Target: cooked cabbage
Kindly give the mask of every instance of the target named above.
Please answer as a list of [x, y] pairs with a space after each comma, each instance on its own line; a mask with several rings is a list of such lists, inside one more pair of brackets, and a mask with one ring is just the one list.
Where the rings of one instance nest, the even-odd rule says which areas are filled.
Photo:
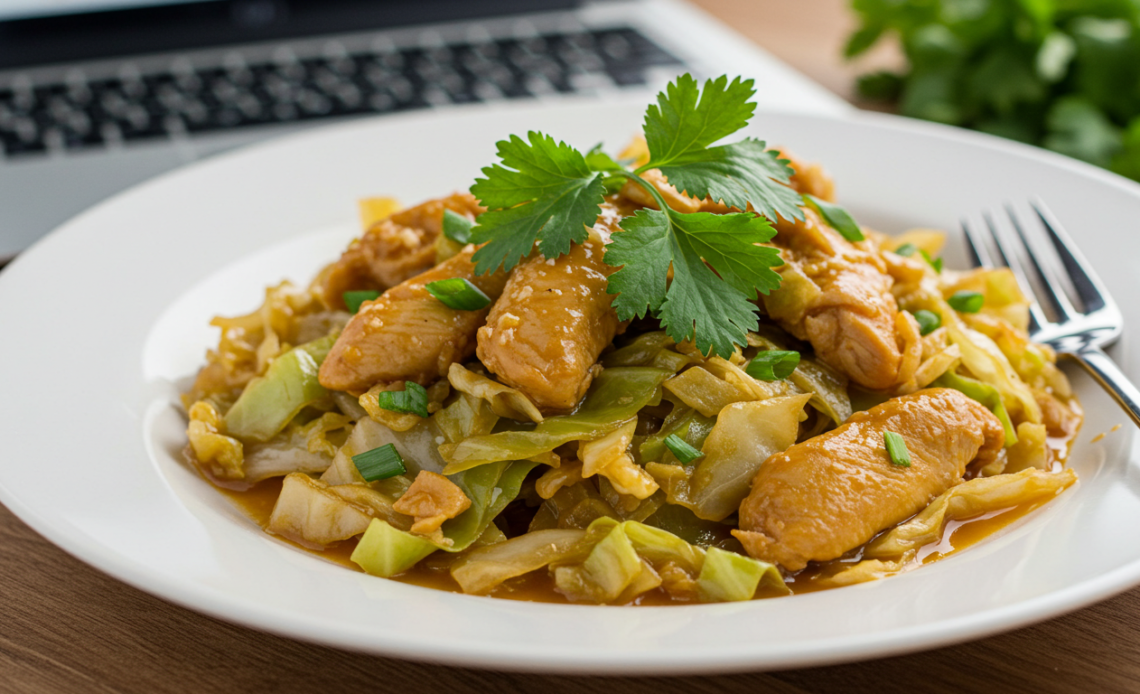
[[[364, 532], [373, 518], [380, 517], [392, 524], [408, 529], [411, 520], [391, 509], [393, 500], [372, 489], [362, 486], [331, 487], [302, 473], [294, 473], [285, 477], [281, 491], [267, 525], [269, 531], [310, 547], [321, 548], [338, 541], [349, 539]], [[361, 503], [366, 495], [371, 497], [368, 503]]]
[[[358, 403], [373, 420], [395, 431], [407, 431], [421, 422], [423, 418], [417, 414], [397, 412], [380, 407], [377, 400], [379, 392], [386, 392], [404, 390], [408, 386], [403, 382], [377, 384], [359, 397]], [[426, 389], [428, 401], [427, 408], [429, 415], [440, 410], [450, 391], [448, 381], [441, 380], [436, 382]]]
[[1002, 399], [997, 389], [991, 385], [950, 372], [946, 372], [932, 383], [933, 386], [957, 390], [986, 407], [999, 419], [1005, 432], [1005, 446], [1011, 446], [1017, 442], [1018, 438], [1006, 410]]
[[377, 519], [373, 519], [358, 543], [350, 558], [367, 573], [386, 578], [402, 573], [435, 551], [437, 547], [432, 543], [420, 537], [393, 527], [384, 521]]
[[473, 550], [455, 562], [451, 568], [451, 575], [466, 594], [485, 594], [509, 579], [543, 568], [551, 563], [565, 560], [581, 552], [582, 541], [586, 534], [585, 530], [563, 530], [552, 529], [533, 531], [501, 543]]
[[549, 452], [568, 442], [596, 439], [618, 428], [653, 400], [662, 382], [672, 375], [669, 371], [646, 367], [618, 367], [604, 370], [594, 381], [586, 397], [576, 413], [569, 415], [549, 417], [530, 431], [506, 431], [468, 438], [458, 443], [440, 445], [439, 452], [448, 463], [443, 474], [450, 474], [493, 462], [507, 460], [527, 460]]
[[895, 558], [936, 540], [946, 522], [968, 518], [990, 512], [1036, 501], [1044, 497], [1054, 496], [1077, 480], [1076, 473], [1069, 468], [1056, 473], [1033, 469], [1027, 469], [1017, 473], [984, 478], [976, 478], [962, 483], [943, 493], [915, 517], [876, 539], [864, 551], [863, 556], [869, 558]]
[[543, 422], [543, 416], [531, 400], [517, 390], [501, 384], [484, 375], [470, 371], [457, 363], [452, 363], [448, 373], [448, 381], [456, 390], [487, 401], [495, 415], [521, 421]]
[[[853, 412], [848, 391], [848, 381], [847, 377], [812, 357], [801, 354], [800, 363], [787, 379], [803, 391], [812, 393], [811, 405], [828, 417], [837, 425], [842, 424]], [[749, 333], [747, 337], [749, 347], [759, 347], [766, 350], [791, 350], [787, 340], [779, 341], [768, 335], [756, 333]]]
[[235, 438], [223, 434], [224, 422], [214, 406], [206, 401], [199, 401], [190, 408], [187, 434], [192, 449], [199, 463], [205, 466], [216, 477], [223, 479], [243, 479], [245, 475], [243, 464], [243, 444]]
[[666, 492], [669, 503], [678, 504], [690, 509], [698, 518], [720, 521], [734, 513], [748, 493], [752, 478], [767, 458], [788, 448], [796, 442], [800, 423], [805, 417], [804, 408], [811, 398], [810, 393], [751, 402], [737, 403], [724, 409], [701, 449], [705, 455], [690, 474], [679, 466], [650, 463], [646, 467]]
[[583, 545], [593, 545], [584, 559], [570, 562], [553, 569], [558, 590], [572, 599], [599, 602], [626, 602], [640, 594], [659, 586], [681, 591], [673, 597], [685, 598], [694, 597], [688, 592], [694, 587], [700, 600], [714, 602], [751, 599], [761, 581], [777, 589], [786, 591], [781, 574], [775, 566], [745, 556], [715, 548], [705, 550], [663, 530], [632, 521], [619, 522], [604, 517], [591, 524], [580, 542], [579, 554]]
[[251, 381], [233, 406], [225, 415], [225, 425], [229, 434], [244, 441], [267, 441], [282, 430], [302, 409], [328, 396], [328, 392], [318, 381], [319, 366], [336, 340], [330, 336], [294, 348], [274, 360], [264, 376]]
[[582, 462], [581, 475], [585, 479], [597, 475], [605, 476], [620, 494], [632, 496], [640, 500], [648, 498], [659, 488], [653, 478], [634, 462], [628, 453], [637, 420], [631, 419], [616, 430], [598, 439], [581, 443], [579, 450], [579, 458]]
[[864, 560], [817, 579], [817, 584], [824, 586], [840, 586], [874, 580], [906, 571], [921, 565], [916, 559], [917, 551], [922, 547], [938, 540], [946, 523], [955, 520], [961, 520], [1037, 501], [1056, 495], [1076, 481], [1077, 475], [1071, 469], [1049, 472], [1030, 468], [1017, 473], [975, 478], [958, 485], [943, 493], [917, 515], [871, 542], [863, 551]]
[[283, 476], [293, 472], [320, 473], [328, 469], [340, 448], [329, 437], [336, 434], [343, 440], [343, 430], [351, 426], [351, 422], [347, 417], [330, 411], [304, 425], [294, 423], [268, 442], [252, 444], [246, 448], [244, 460], [245, 482], [254, 483], [272, 477]]

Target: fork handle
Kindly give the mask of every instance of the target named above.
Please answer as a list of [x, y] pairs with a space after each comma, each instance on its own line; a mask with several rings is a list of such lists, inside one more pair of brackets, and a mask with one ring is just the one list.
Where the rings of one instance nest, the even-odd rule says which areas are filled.
[[1114, 361], [1101, 348], [1089, 346], [1070, 354], [1100, 383], [1126, 412], [1139, 427], [1140, 425], [1140, 392]]

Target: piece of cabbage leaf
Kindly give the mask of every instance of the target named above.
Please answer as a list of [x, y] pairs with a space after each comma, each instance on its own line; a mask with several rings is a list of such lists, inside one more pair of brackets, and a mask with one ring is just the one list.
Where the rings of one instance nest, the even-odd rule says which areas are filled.
[[660, 384], [672, 375], [670, 371], [648, 367], [615, 367], [603, 371], [595, 380], [582, 404], [574, 414], [547, 418], [531, 430], [507, 431], [466, 438], [456, 443], [445, 443], [439, 447], [439, 454], [448, 463], [442, 473], [449, 475], [491, 463], [508, 460], [527, 460], [547, 454], [567, 442], [596, 439], [617, 429], [631, 419], [657, 396]]
[[[555, 573], [556, 587], [571, 599], [599, 602], [624, 602], [663, 583], [662, 576], [682, 574], [698, 586], [698, 599], [710, 602], [750, 600], [761, 581], [778, 590], [787, 591], [779, 570], [771, 564], [716, 548], [705, 549], [688, 543], [671, 533], [634, 521], [618, 522], [609, 518], [598, 518], [586, 531], [581, 543], [592, 546], [585, 557], [557, 567]], [[713, 566], [707, 566], [711, 556]]]
[[276, 358], [263, 376], [253, 379], [246, 387], [239, 398], [226, 414], [224, 420], [227, 433], [246, 442], [254, 441], [265, 442], [277, 434], [305, 407], [328, 396], [329, 392], [318, 382], [319, 367], [335, 342], [335, 336], [327, 336], [294, 348]]
[[870, 543], [864, 551], [863, 560], [817, 579], [820, 585], [834, 587], [870, 581], [904, 572], [921, 565], [918, 550], [940, 538], [946, 523], [1042, 500], [1055, 496], [1075, 482], [1078, 476], [1072, 469], [1051, 472], [1030, 468], [1017, 473], [975, 478], [958, 485], [943, 493], [921, 512]]
[[668, 502], [689, 508], [699, 519], [719, 521], [736, 512], [749, 490], [752, 479], [763, 463], [772, 455], [784, 451], [796, 442], [800, 423], [805, 417], [804, 408], [813, 395], [801, 394], [751, 402], [736, 403], [723, 409], [701, 449], [705, 455], [690, 473], [679, 466], [649, 462], [646, 467], [666, 492]]
[[986, 383], [948, 371], [930, 384], [935, 387], [949, 388], [961, 392], [986, 407], [998, 418], [1002, 425], [1005, 433], [1005, 446], [1010, 447], [1017, 443], [1018, 437], [1003, 402], [1001, 395], [995, 387]]

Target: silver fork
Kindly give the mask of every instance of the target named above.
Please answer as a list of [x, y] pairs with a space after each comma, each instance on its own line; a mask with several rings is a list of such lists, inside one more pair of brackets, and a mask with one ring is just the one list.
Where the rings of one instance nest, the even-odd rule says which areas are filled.
[[[1106, 390], [1140, 427], [1140, 392], [1119, 367], [1102, 349], [1119, 339], [1123, 329], [1123, 317], [1108, 291], [1066, 232], [1041, 200], [1033, 200], [1030, 204], [1034, 214], [1028, 219], [1007, 204], [1004, 214], [981, 213], [981, 224], [976, 220], [963, 220], [962, 225], [975, 266], [995, 268], [1005, 266], [1010, 268], [1026, 296], [1039, 299], [1030, 305], [1030, 335], [1034, 341], [1050, 345], [1057, 353], [1076, 360]], [[1063, 287], [1069, 285], [1082, 306], [1076, 307]], [[1046, 240], [1050, 241], [1059, 262], [1042, 246]], [[1043, 303], [1048, 303], [1056, 320], [1050, 320], [1043, 308]], [[996, 244], [997, 255], [991, 254], [987, 237]]]

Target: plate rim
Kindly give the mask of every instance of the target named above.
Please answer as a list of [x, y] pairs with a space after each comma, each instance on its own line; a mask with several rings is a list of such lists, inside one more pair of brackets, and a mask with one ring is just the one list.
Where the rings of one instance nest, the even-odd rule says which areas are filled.
[[[860, 639], [845, 636], [815, 641], [820, 647], [798, 653], [766, 648], [762, 653], [744, 646], [705, 658], [704, 662], [655, 660], [653, 652], [621, 653], [601, 658], [595, 652], [571, 651], [554, 656], [530, 653], [523, 662], [505, 662], [492, 644], [474, 642], [462, 649], [440, 652], [425, 651], [420, 643], [402, 644], [392, 636], [369, 632], [370, 643], [352, 642], [346, 628], [298, 614], [285, 614], [189, 580], [178, 580], [77, 538], [22, 501], [0, 479], [0, 501], [23, 522], [65, 552], [105, 574], [163, 600], [230, 623], [295, 639], [365, 653], [466, 667], [567, 674], [670, 674], [750, 671], [829, 664], [915, 652], [976, 639], [1043, 621], [1116, 595], [1140, 583], [1140, 557], [1107, 573], [1013, 604], [954, 619], [906, 627]], [[950, 142], [963, 141], [1056, 166], [1140, 196], [1140, 184], [1098, 167], [1032, 146], [958, 128], [881, 113], [819, 114], [763, 109], [758, 114], [835, 122], [863, 124], [890, 130], [901, 130]], [[362, 119], [294, 133], [187, 165], [140, 183], [92, 207], [69, 220], [17, 257], [0, 277], [0, 293], [12, 279], [11, 269], [49, 252], [74, 227], [83, 225], [87, 217], [192, 168], [244, 157], [288, 143], [325, 137], [332, 131], [370, 128], [410, 119], [411, 115], [381, 120]], [[442, 110], [433, 116], [445, 121], [475, 111], [498, 110], [481, 105]], [[622, 608], [576, 605], [551, 605], [555, 610], [609, 610]], [[641, 610], [711, 610], [717, 606], [685, 606], [681, 607], [637, 607]]]

